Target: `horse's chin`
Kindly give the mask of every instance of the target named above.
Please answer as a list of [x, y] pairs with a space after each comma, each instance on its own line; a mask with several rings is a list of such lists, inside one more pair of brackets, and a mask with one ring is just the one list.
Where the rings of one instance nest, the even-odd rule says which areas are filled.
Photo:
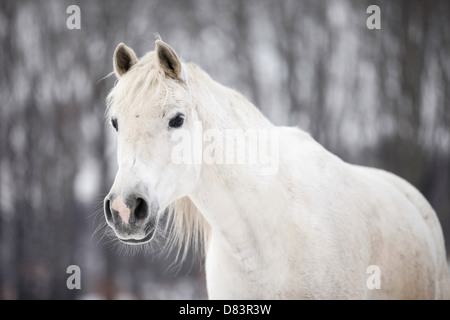
[[145, 237], [138, 239], [131, 238], [123, 239], [119, 237], [118, 238], [120, 241], [128, 245], [139, 245], [144, 244], [150, 242], [153, 238], [155, 233], [155, 229], [154, 229], [150, 231]]

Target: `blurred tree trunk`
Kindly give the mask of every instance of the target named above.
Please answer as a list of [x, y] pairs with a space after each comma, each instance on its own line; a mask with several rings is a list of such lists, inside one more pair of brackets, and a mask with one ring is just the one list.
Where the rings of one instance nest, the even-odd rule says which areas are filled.
[[260, 97], [257, 78], [256, 79], [254, 53], [252, 52], [253, 44], [252, 46], [251, 25], [250, 6], [253, 5], [252, 1], [244, 0], [237, 0], [234, 4], [234, 19], [236, 27], [234, 28], [235, 34], [232, 38], [236, 40], [233, 45], [234, 50], [234, 54], [237, 59], [237, 64], [244, 66], [245, 70], [246, 70], [244, 83], [248, 84], [251, 96], [250, 99], [260, 109]]
[[302, 108], [299, 98], [298, 91], [299, 93], [300, 80], [297, 63], [302, 57], [302, 53], [297, 50], [298, 46], [297, 42], [301, 42], [302, 37], [297, 29], [298, 18], [296, 14], [304, 9], [304, 3], [297, 1], [285, 1], [279, 2], [273, 1], [271, 9], [274, 13], [273, 15], [274, 21], [273, 21], [276, 31], [276, 44], [281, 60], [284, 61], [287, 76], [283, 80], [288, 92], [289, 109], [290, 114]]

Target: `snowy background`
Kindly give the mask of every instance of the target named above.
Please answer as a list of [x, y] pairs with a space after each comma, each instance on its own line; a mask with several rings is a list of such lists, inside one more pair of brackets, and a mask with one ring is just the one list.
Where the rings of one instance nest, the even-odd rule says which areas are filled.
[[[112, 71], [112, 53], [119, 42], [124, 42], [140, 56], [154, 48], [155, 33], [159, 34], [187, 61], [195, 62], [221, 83], [241, 91], [276, 124], [298, 126], [309, 132], [327, 148], [348, 162], [379, 167], [395, 172], [419, 188], [438, 213], [449, 249], [450, 245], [450, 16], [450, 1], [283, 0], [198, 0], [100, 1], [2, 0], [0, 4], [0, 291], [0, 299], [122, 299], [206, 299], [204, 272], [199, 263], [190, 260], [181, 267], [170, 267], [174, 258], [156, 247], [152, 253], [130, 255], [123, 252], [97, 228], [103, 222], [102, 201], [111, 186], [116, 170], [114, 131], [104, 122], [105, 97], [114, 84], [114, 77], [103, 78]], [[66, 268], [73, 263], [81, 267], [82, 290], [68, 290]], [[366, 8], [373, 3], [381, 7], [381, 30], [368, 30]], [[66, 8], [74, 3], [81, 8], [81, 30], [68, 30]]]

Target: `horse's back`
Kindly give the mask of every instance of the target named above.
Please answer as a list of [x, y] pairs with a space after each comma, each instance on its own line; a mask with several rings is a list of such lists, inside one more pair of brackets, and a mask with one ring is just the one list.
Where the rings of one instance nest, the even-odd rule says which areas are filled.
[[[434, 298], [443, 299], [450, 299], [450, 279], [448, 271], [443, 233], [437, 216], [434, 210], [422, 194], [413, 186], [405, 180], [389, 172], [378, 169], [366, 167], [352, 166], [358, 170], [363, 171], [373, 176], [383, 180], [395, 188], [419, 213], [421, 218], [415, 223], [423, 226], [423, 233], [428, 234], [432, 241], [428, 241], [429, 254], [432, 258], [434, 273], [435, 279], [429, 279], [434, 281]], [[421, 263], [428, 263], [423, 261], [415, 261], [416, 266]], [[424, 274], [417, 274], [416, 277], [424, 277]], [[415, 255], [426, 254], [423, 252], [417, 252]], [[405, 221], [412, 217], [406, 216]], [[411, 243], [413, 248], [417, 243]], [[415, 235], [418, 239], [422, 235]], [[425, 270], [430, 271], [428, 265]]]

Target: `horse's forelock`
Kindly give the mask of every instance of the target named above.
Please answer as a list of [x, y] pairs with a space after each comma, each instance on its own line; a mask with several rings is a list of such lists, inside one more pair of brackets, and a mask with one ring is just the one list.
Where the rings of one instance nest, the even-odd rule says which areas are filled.
[[119, 101], [127, 106], [125, 107], [133, 106], [137, 107], [145, 105], [145, 102], [148, 100], [149, 94], [154, 92], [154, 88], [160, 89], [165, 87], [167, 90], [167, 86], [162, 85], [167, 81], [163, 72], [158, 66], [158, 62], [156, 57], [155, 52], [150, 52], [144, 56], [125, 74], [121, 78], [117, 80], [114, 86], [107, 96], [106, 103], [107, 106], [105, 115], [107, 122], [110, 119]]

